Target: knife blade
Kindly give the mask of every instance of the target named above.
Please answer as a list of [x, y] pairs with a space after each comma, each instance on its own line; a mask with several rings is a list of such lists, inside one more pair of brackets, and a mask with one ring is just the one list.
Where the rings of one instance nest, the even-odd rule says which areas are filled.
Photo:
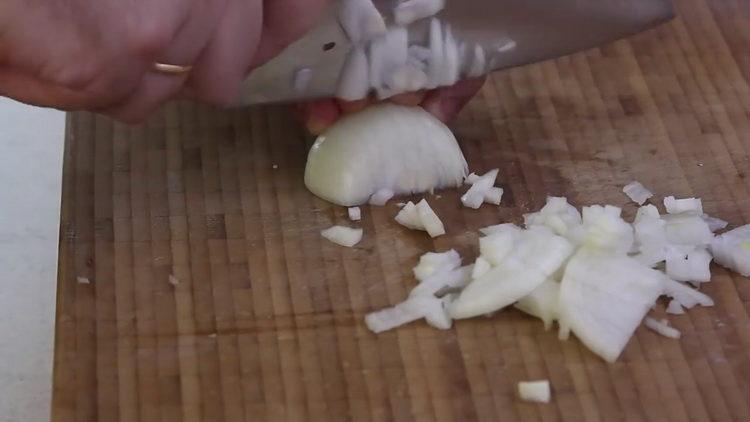
[[[670, 0], [447, 0], [444, 9], [433, 18], [421, 19], [408, 26], [408, 44], [429, 48], [430, 38], [434, 33], [436, 20], [443, 31], [450, 31], [458, 46], [460, 78], [469, 77], [477, 58], [475, 53], [480, 50], [483, 57], [481, 74], [554, 58], [602, 45], [646, 30], [671, 19], [675, 15]], [[370, 51], [368, 46], [352, 43], [339, 21], [340, 1], [327, 8], [317, 26], [304, 37], [288, 47], [277, 57], [251, 72], [241, 88], [241, 105], [288, 102], [336, 96], [340, 78], [350, 54], [359, 47], [361, 51]], [[392, 28], [394, 0], [381, 0], [374, 3], [387, 25]]]

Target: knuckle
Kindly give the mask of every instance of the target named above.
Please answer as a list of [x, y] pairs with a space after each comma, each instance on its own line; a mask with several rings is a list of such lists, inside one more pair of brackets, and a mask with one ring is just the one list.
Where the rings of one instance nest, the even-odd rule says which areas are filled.
[[128, 47], [133, 54], [144, 58], [150, 60], [156, 57], [166, 49], [172, 41], [174, 34], [173, 29], [160, 23], [157, 19], [147, 19], [140, 23], [129, 31], [128, 40]]

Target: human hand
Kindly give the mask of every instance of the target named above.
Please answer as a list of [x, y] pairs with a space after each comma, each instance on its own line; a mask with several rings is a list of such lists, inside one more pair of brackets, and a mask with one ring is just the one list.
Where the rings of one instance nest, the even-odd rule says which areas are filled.
[[[415, 106], [420, 106], [444, 122], [448, 122], [456, 117], [463, 108], [480, 90], [486, 77], [461, 81], [455, 85], [422, 92], [400, 94], [386, 100], [397, 104]], [[370, 99], [351, 102], [347, 102], [334, 99], [323, 99], [296, 105], [300, 118], [310, 132], [315, 135], [319, 135], [339, 119], [343, 115], [360, 110], [374, 102]]]
[[[194, 99], [222, 105], [232, 103], [238, 94], [239, 86], [249, 70], [262, 64], [310, 29], [330, 0], [146, 0], [132, 1], [110, 0], [3, 0], [0, 4], [0, 94], [31, 104], [69, 110], [93, 110], [130, 122], [139, 121], [160, 104], [187, 89]], [[190, 74], [165, 74], [153, 70], [155, 62], [192, 67]]]

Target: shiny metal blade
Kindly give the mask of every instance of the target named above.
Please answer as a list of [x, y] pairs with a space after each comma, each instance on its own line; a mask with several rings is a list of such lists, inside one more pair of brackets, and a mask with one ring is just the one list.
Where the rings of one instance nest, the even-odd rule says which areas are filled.
[[[558, 57], [604, 44], [651, 28], [674, 17], [670, 0], [447, 0], [446, 8], [437, 16], [443, 23], [450, 26], [457, 40], [467, 45], [481, 45], [487, 55], [488, 70], [498, 70]], [[338, 23], [336, 3], [324, 15], [317, 27], [302, 39], [288, 47], [282, 54], [251, 73], [242, 88], [241, 104], [278, 103], [333, 96], [336, 91], [337, 82], [346, 57], [352, 46]], [[425, 20], [409, 26], [409, 40], [415, 42], [426, 42], [429, 37], [429, 22]], [[393, 0], [376, 0], [377, 6], [388, 19], [387, 11], [393, 4]], [[465, 54], [460, 60], [471, 60], [471, 54]]]

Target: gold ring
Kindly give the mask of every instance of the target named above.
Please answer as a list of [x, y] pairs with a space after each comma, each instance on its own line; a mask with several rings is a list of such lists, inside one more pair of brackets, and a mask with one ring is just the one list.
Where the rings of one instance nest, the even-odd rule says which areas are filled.
[[172, 75], [181, 75], [186, 74], [192, 71], [193, 67], [191, 66], [185, 66], [169, 64], [161, 63], [154, 63], [153, 70], [160, 73]]

